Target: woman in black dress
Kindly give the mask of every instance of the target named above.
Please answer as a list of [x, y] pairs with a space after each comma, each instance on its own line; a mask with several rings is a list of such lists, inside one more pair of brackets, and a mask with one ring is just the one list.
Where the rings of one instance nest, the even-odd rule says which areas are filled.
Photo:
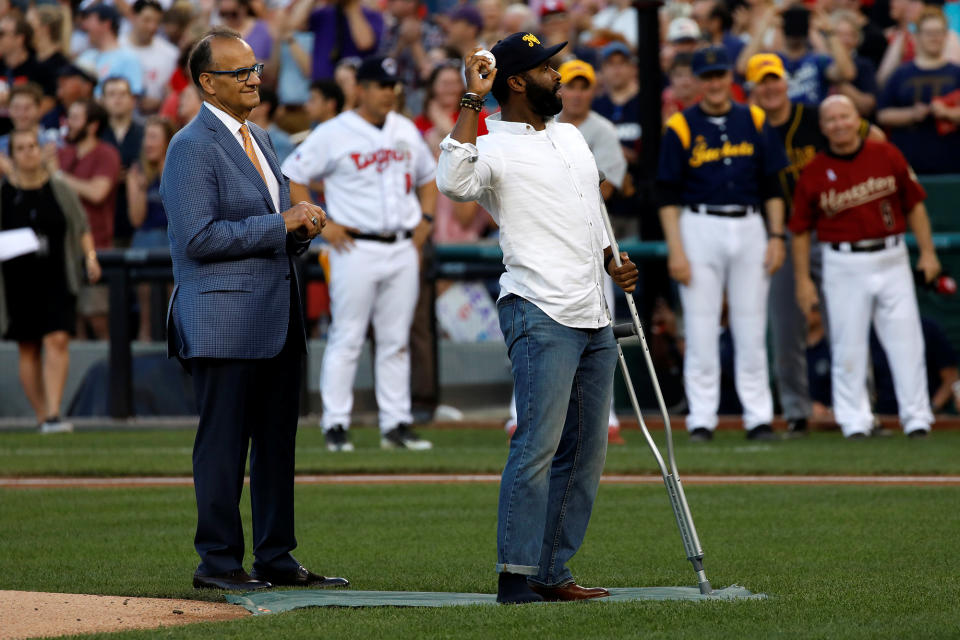
[[99, 280], [101, 273], [85, 214], [78, 197], [63, 181], [48, 171], [35, 131], [11, 132], [10, 147], [13, 172], [0, 183], [0, 230], [31, 228], [41, 241], [39, 251], [2, 262], [0, 282], [0, 335], [19, 344], [19, 378], [36, 413], [42, 434], [71, 431], [73, 426], [60, 420], [60, 409], [69, 363], [68, 342], [76, 324], [76, 296], [82, 275], [80, 261], [84, 262], [90, 283]]

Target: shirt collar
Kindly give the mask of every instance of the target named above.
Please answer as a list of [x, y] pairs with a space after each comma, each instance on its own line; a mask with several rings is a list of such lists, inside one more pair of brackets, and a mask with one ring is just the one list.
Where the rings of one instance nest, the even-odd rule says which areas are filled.
[[[501, 120], [501, 112], [487, 116], [486, 120], [488, 131], [492, 133], [504, 133], [516, 135], [534, 135], [540, 133], [533, 126], [526, 123]], [[546, 120], [545, 124], [548, 129], [556, 124], [555, 116]]]
[[206, 101], [202, 104], [207, 108], [221, 121], [234, 136], [238, 135], [241, 126], [246, 123], [241, 123], [232, 116], [223, 110]]

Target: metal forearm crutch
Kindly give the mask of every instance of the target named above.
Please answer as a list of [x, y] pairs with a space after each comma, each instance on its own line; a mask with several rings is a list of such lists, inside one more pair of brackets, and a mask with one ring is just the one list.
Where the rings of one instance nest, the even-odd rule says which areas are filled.
[[[613, 331], [616, 339], [620, 366], [631, 403], [644, 436], [658, 464], [681, 535], [685, 552], [695, 571], [700, 592], [708, 596], [713, 591], [702, 567], [704, 555], [678, 473], [674, 454], [672, 432], [669, 418], [658, 380], [632, 294], [625, 294], [632, 322], [614, 326]], [[668, 468], [644, 421], [624, 355], [619, 340], [634, 336], [639, 337], [647, 366], [664, 423], [669, 464]], [[618, 245], [602, 195], [600, 199], [601, 211], [616, 266], [620, 267], [622, 262]]]

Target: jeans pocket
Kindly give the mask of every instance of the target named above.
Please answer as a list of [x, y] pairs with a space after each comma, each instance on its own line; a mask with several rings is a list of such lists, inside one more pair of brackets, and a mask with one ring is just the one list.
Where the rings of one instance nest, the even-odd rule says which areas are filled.
[[513, 294], [508, 294], [497, 301], [498, 317], [501, 331], [504, 336], [506, 343], [508, 344], [512, 341], [511, 333], [513, 325], [514, 309], [518, 297]]

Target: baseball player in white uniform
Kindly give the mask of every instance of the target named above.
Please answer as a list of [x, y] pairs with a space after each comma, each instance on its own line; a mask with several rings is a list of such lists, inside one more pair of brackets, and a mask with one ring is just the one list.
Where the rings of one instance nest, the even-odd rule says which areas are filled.
[[429, 235], [437, 192], [433, 157], [413, 123], [393, 110], [396, 102], [396, 64], [392, 58], [377, 57], [366, 59], [358, 70], [358, 107], [319, 125], [281, 166], [291, 181], [291, 194], [298, 200], [310, 201], [308, 185], [314, 180], [322, 180], [330, 222], [325, 239], [331, 244], [329, 288], [332, 318], [322, 364], [320, 386], [323, 405], [322, 425], [330, 451], [353, 451], [347, 435], [353, 401], [353, 386], [359, 356], [371, 321], [375, 340], [375, 393], [378, 406], [382, 448], [431, 449], [431, 443], [418, 437], [411, 428], [409, 335], [419, 288], [419, 250]]

